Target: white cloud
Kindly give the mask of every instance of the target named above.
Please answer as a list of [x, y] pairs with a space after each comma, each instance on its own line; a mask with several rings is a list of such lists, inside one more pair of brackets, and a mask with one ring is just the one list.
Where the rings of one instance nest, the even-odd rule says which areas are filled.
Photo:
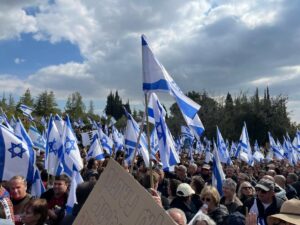
[[25, 62], [25, 59], [19, 58], [15, 58], [14, 61], [15, 64], [20, 64]]

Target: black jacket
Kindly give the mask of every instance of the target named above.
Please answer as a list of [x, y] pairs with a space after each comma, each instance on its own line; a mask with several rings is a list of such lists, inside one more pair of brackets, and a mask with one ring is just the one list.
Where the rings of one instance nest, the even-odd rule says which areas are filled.
[[222, 225], [223, 223], [224, 218], [229, 214], [227, 209], [225, 205], [220, 204], [217, 208], [212, 211], [208, 213], [208, 216], [215, 221], [217, 225]]
[[185, 214], [187, 219], [187, 223], [194, 217], [197, 212], [196, 206], [191, 202], [185, 202], [182, 197], [175, 197], [171, 203], [170, 206], [172, 208], [177, 208], [182, 210]]

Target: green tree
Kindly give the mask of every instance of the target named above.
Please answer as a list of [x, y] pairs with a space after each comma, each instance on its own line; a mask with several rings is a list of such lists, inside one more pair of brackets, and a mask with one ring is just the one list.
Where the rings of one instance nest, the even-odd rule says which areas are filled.
[[59, 113], [60, 110], [57, 107], [57, 105], [53, 91], [50, 91], [49, 93], [46, 91], [45, 91], [38, 95], [38, 96], [35, 102], [35, 109], [34, 111], [36, 115], [41, 116], [50, 116], [50, 114], [54, 114]]
[[24, 104], [30, 107], [33, 107], [34, 105], [34, 100], [31, 95], [30, 89], [26, 89], [25, 93], [20, 98], [17, 106], [19, 107], [19, 105]]
[[[119, 120], [124, 114], [123, 106], [122, 101], [118, 93], [118, 91], [116, 91], [114, 95], [111, 91], [110, 93], [107, 97], [107, 103], [105, 109], [105, 113], [112, 116], [117, 120]], [[131, 112], [129, 104], [129, 100], [125, 105], [126, 109], [130, 112]]]
[[94, 104], [93, 100], [90, 100], [89, 102], [89, 106], [88, 113], [90, 116], [94, 115]]
[[85, 114], [85, 105], [83, 102], [81, 94], [78, 92], [74, 92], [69, 96], [65, 106], [65, 111], [71, 118], [76, 120], [79, 118], [83, 118]]

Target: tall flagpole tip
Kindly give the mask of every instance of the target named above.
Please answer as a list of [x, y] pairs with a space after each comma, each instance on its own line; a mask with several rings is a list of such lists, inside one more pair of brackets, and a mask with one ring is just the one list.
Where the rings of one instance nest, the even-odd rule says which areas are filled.
[[146, 41], [146, 37], [144, 34], [142, 36], [141, 34], [142, 46], [144, 46], [148, 45]]

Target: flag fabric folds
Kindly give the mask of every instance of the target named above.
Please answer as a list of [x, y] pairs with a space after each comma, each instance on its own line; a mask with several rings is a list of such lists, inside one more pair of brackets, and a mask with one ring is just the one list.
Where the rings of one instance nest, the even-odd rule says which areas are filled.
[[95, 158], [97, 160], [104, 160], [105, 156], [97, 134], [95, 135], [94, 135], [92, 143], [87, 154], [87, 161], [91, 158]]
[[37, 128], [31, 125], [29, 129], [28, 134], [30, 137], [33, 143], [33, 146], [41, 150], [45, 150], [46, 146], [46, 142], [44, 138], [37, 129]]
[[157, 134], [158, 139], [160, 156], [163, 167], [163, 169], [167, 171], [171, 169], [172, 167], [173, 166], [180, 162], [179, 157], [176, 151], [175, 144], [175, 143], [165, 121], [165, 117], [166, 113], [159, 101], [155, 93], [151, 93], [149, 101], [149, 105], [151, 105], [153, 109], [155, 121], [155, 127]]
[[46, 189], [45, 188], [41, 179], [40, 172], [36, 166], [35, 169], [33, 184], [31, 186], [31, 192], [30, 192], [32, 196], [34, 196], [38, 198], [40, 197], [42, 193], [44, 193]]
[[232, 162], [230, 157], [229, 154], [226, 144], [218, 127], [217, 128], [217, 149], [219, 153], [219, 157], [221, 162], [224, 163], [229, 164], [227, 165], [232, 165]]
[[27, 106], [28, 105], [22, 104], [19, 106], [20, 111], [21, 110], [23, 114], [24, 115], [30, 119], [32, 122], [33, 120], [33, 116], [32, 118], [31, 114], [33, 111], [33, 109], [32, 108]]
[[112, 155], [113, 147], [113, 141], [102, 131], [101, 127], [98, 126], [98, 131], [101, 144], [104, 151], [106, 151], [107, 154]]
[[74, 206], [77, 202], [76, 191], [78, 185], [84, 182], [80, 174], [76, 169], [77, 168], [73, 168], [72, 177], [69, 194], [68, 197], [66, 205], [66, 211], [69, 216], [72, 212]]
[[221, 162], [219, 157], [220, 155], [218, 152], [217, 147], [214, 141], [213, 146], [214, 146], [213, 153], [213, 163], [212, 180], [212, 186], [216, 187], [221, 196], [223, 196], [222, 186], [223, 182], [225, 179], [225, 175], [222, 168]]
[[0, 149], [1, 147], [0, 155], [0, 180], [8, 180], [17, 174], [25, 177], [28, 182], [32, 182], [34, 177], [34, 153], [31, 147], [27, 143], [26, 141], [21, 139], [2, 125], [0, 125]]

